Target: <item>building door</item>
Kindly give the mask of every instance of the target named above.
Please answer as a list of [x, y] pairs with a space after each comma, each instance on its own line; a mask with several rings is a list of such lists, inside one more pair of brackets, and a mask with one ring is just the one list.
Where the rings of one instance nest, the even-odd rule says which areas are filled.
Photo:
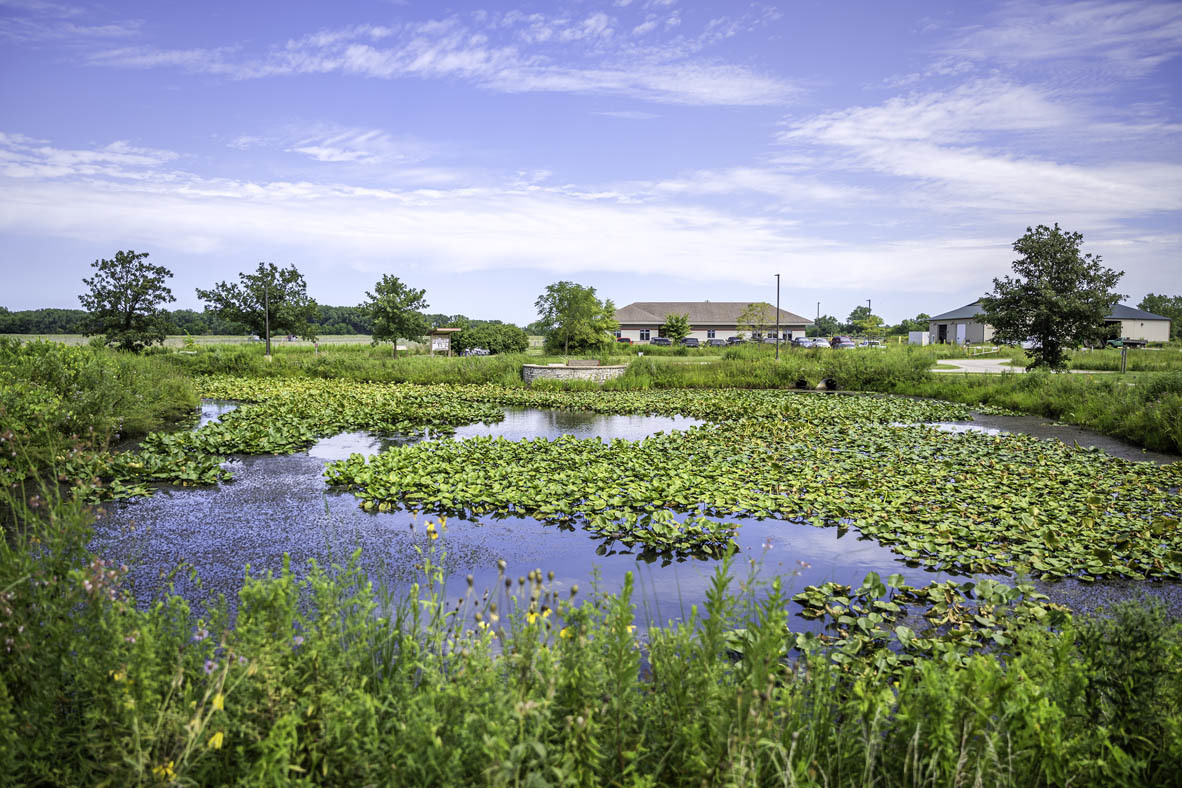
[[947, 324], [940, 324], [937, 328], [937, 340], [939, 344], [945, 344], [947, 341]]
[[963, 345], [966, 341], [966, 334], [967, 324], [961, 323], [956, 325], [956, 344]]

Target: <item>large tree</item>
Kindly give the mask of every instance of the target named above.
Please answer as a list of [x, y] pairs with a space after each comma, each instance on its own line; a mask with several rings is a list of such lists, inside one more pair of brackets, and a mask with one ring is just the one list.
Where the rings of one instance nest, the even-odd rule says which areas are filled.
[[117, 251], [113, 259], [96, 260], [91, 267], [97, 270], [93, 276], [82, 280], [90, 291], [79, 296], [79, 300], [88, 313], [81, 326], [84, 335], [103, 334], [106, 344], [136, 352], [153, 343], [163, 342], [168, 326], [167, 315], [160, 305], [176, 300], [164, 281], [173, 275], [167, 268], [145, 262], [149, 254], [129, 251]]
[[619, 326], [614, 317], [615, 307], [610, 299], [601, 302], [596, 296], [596, 289], [565, 281], [561, 281], [547, 286], [546, 291], [534, 302], [540, 318], [538, 322], [544, 328], [547, 349], [552, 352], [562, 349], [563, 354], [569, 354], [571, 350], [580, 351], [605, 349], [612, 344], [612, 334]]
[[1138, 308], [1171, 319], [1170, 339], [1177, 339], [1182, 336], [1182, 295], [1167, 296], [1163, 294], [1159, 295], [1149, 293], [1139, 303]]
[[688, 313], [680, 314], [671, 313], [666, 315], [665, 322], [659, 327], [660, 335], [668, 338], [675, 343], [679, 342], [691, 333], [691, 327]]
[[294, 265], [284, 269], [278, 268], [275, 264], [260, 262], [254, 274], [239, 273], [239, 283], [218, 282], [211, 290], [196, 289], [197, 296], [205, 302], [205, 310], [216, 313], [219, 317], [244, 326], [257, 335], [265, 335], [267, 356], [271, 353], [270, 335], [274, 333], [292, 333], [307, 339], [314, 339], [317, 332], [315, 322], [319, 316], [318, 304], [306, 294], [306, 282]]
[[1065, 232], [1056, 224], [1052, 229], [1039, 224], [1013, 243], [1013, 250], [1021, 255], [1013, 264], [1014, 276], [994, 279], [994, 291], [982, 298], [983, 320], [993, 327], [995, 339], [1000, 342], [1033, 341], [1028, 369], [1038, 366], [1060, 369], [1065, 365], [1065, 348], [1100, 339], [1105, 331], [1105, 318], [1122, 296], [1112, 290], [1124, 273], [1103, 267], [1099, 255], [1081, 253], [1082, 235], [1077, 232]]
[[361, 306], [372, 322], [372, 337], [374, 342], [391, 341], [393, 348], [393, 355], [397, 358], [397, 342], [399, 338], [418, 340], [432, 328], [431, 323], [421, 310], [429, 306], [424, 298], [425, 290], [412, 288], [401, 282], [397, 276], [386, 274], [375, 284], [374, 291], [366, 293], [367, 299]]

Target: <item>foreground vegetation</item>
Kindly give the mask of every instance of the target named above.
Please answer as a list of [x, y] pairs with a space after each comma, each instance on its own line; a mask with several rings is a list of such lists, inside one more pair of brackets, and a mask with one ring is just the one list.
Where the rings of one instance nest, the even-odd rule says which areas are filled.
[[[1182, 578], [1182, 542], [1177, 519], [1182, 467], [1135, 464], [1024, 438], [942, 434], [914, 422], [965, 417], [968, 406], [948, 402], [651, 386], [608, 392], [531, 389], [497, 381], [465, 385], [360, 383], [365, 371], [465, 372], [474, 379], [503, 363], [493, 358], [371, 363], [362, 348], [319, 362], [314, 354], [209, 377], [248, 354], [130, 357], [82, 348], [0, 345], [0, 461], [4, 534], [0, 550], [0, 769], [16, 784], [663, 785], [1158, 785], [1173, 782], [1182, 753], [1182, 626], [1156, 602], [1130, 602], [1094, 617], [1076, 616], [1021, 583], [942, 583], [913, 588], [872, 574], [857, 589], [825, 582], [790, 595], [779, 582], [736, 576], [724, 558], [705, 602], [683, 622], [638, 622], [630, 583], [614, 595], [552, 586], [542, 569], [505, 567], [498, 587], [445, 599], [440, 571], [449, 536], [442, 516], [422, 531], [420, 583], [398, 592], [381, 590], [352, 566], [250, 576], [239, 594], [234, 621], [214, 599], [201, 620], [179, 595], [134, 600], [123, 587], [124, 570], [91, 553], [86, 499], [144, 494], [156, 478], [202, 484], [221, 476], [220, 459], [231, 453], [288, 453], [344, 429], [444, 435], [460, 424], [500, 419], [505, 405], [695, 416], [704, 426], [635, 443], [562, 440], [543, 445], [490, 440], [421, 443], [332, 466], [329, 480], [355, 488], [361, 503], [462, 513], [518, 511], [601, 529], [603, 538], [635, 539], [655, 550], [727, 553], [729, 515], [799, 517], [833, 527], [857, 526], [917, 564], [976, 572], [1028, 571], [1050, 578]], [[251, 402], [196, 432], [156, 429], [201, 393]], [[139, 453], [110, 453], [118, 439], [140, 436]], [[724, 360], [759, 376], [766, 361]]]
[[[677, 785], [1160, 785], [1173, 781], [1182, 751], [1182, 628], [1156, 604], [1127, 603], [1103, 618], [1076, 618], [1019, 590], [1000, 586], [905, 589], [870, 576], [862, 589], [808, 588], [797, 599], [806, 616], [834, 616], [829, 636], [792, 636], [788, 602], [780, 585], [737, 584], [723, 564], [703, 605], [685, 622], [637, 630], [630, 584], [612, 595], [551, 589], [539, 570], [486, 595], [475, 589], [456, 605], [444, 598], [432, 542], [423, 537], [423, 581], [406, 595], [384, 596], [354, 569], [316, 571], [300, 582], [286, 569], [275, 576], [247, 577], [232, 627], [223, 613], [197, 621], [179, 596], [135, 602], [121, 587], [122, 571], [87, 553], [85, 515], [75, 504], [43, 502], [35, 508], [9, 497], [17, 522], [0, 550], [5, 657], [0, 665], [0, 766], [16, 784]], [[920, 605], [925, 631], [889, 625], [907, 605]]]

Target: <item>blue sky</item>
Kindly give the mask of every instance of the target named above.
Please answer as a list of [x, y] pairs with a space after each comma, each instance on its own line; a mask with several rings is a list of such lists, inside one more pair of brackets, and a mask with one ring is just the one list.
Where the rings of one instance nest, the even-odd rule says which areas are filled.
[[86, 4], [0, 0], [0, 241], [5, 249], [0, 304], [10, 308], [75, 307], [91, 261], [133, 248], [172, 270], [176, 307], [201, 308], [194, 291], [267, 261], [298, 266], [321, 304], [355, 304], [385, 272], [426, 290], [431, 311], [529, 323], [535, 299], [548, 283], [564, 278], [592, 286], [620, 305], [636, 300], [771, 300], [780, 272], [783, 307], [811, 317], [817, 309], [842, 317], [867, 300], [888, 322], [973, 301], [1011, 268], [1013, 242], [1029, 225], [1058, 223], [1085, 236], [1085, 248], [1126, 273], [1119, 288], [1134, 305], [1146, 292], [1182, 292], [1182, 2], [802, 2], [773, 4], [653, 0], [552, 3], [176, 2]]

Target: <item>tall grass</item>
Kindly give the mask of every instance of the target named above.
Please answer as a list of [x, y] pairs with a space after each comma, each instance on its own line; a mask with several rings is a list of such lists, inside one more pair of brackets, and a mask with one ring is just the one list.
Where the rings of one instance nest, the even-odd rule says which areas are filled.
[[1056, 419], [1097, 431], [1157, 451], [1182, 453], [1182, 371], [1161, 373], [1145, 373], [1129, 377], [1114, 376], [1035, 373], [1015, 375], [935, 375], [912, 381], [902, 381], [892, 389], [897, 393], [936, 398], [973, 405], [995, 406]]

